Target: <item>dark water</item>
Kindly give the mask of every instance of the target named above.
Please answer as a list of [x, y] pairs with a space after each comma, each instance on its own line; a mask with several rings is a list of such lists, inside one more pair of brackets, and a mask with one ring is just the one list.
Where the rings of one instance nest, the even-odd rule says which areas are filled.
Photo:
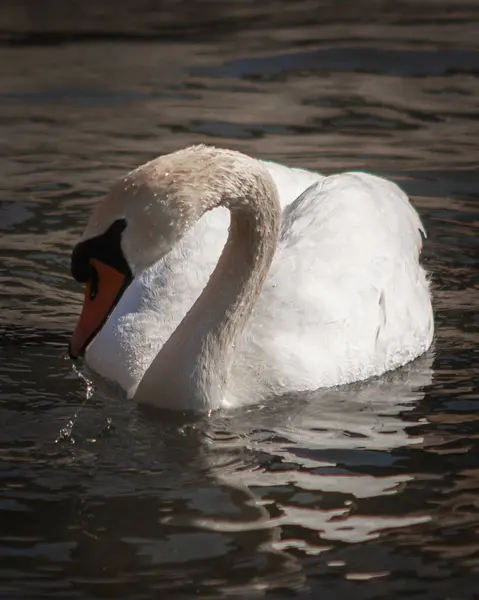
[[[479, 15], [477, 3], [433, 1], [341, 3], [337, 2], [168, 2], [106, 3], [9, 2], [0, 6], [0, 249], [1, 253], [0, 372], [0, 598], [243, 598], [466, 599], [479, 598], [479, 181], [476, 168], [479, 155]], [[80, 307], [81, 291], [68, 275], [69, 252], [83, 228], [89, 209], [117, 176], [152, 157], [198, 141], [231, 147], [262, 157], [329, 173], [360, 168], [395, 179], [412, 196], [429, 232], [424, 257], [433, 279], [437, 330], [434, 350], [407, 368], [371, 382], [321, 394], [301, 403], [287, 399], [277, 404], [195, 419], [169, 414], [153, 416], [117, 398], [91, 392], [66, 358], [66, 344]]]

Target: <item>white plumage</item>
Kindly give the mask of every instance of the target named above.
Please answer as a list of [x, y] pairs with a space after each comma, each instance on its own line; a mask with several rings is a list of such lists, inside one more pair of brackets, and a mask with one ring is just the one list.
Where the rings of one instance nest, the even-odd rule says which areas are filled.
[[[403, 365], [425, 352], [431, 344], [434, 326], [429, 287], [425, 273], [419, 262], [424, 227], [406, 195], [392, 182], [364, 173], [347, 173], [326, 177], [310, 172], [258, 161], [267, 168], [277, 187], [282, 211], [281, 233], [272, 264], [251, 316], [235, 343], [233, 358], [221, 406], [234, 406], [269, 396], [333, 386], [365, 379]], [[132, 397], [146, 370], [201, 293], [217, 263], [227, 237], [229, 220], [228, 209], [218, 207], [205, 214], [163, 258], [136, 276], [108, 320], [88, 348], [85, 356], [87, 365], [96, 373], [119, 384]], [[171, 408], [199, 408], [194, 397], [189, 400]], [[160, 388], [153, 402], [162, 405]], [[185, 365], [178, 364], [173, 366], [181, 372]]]

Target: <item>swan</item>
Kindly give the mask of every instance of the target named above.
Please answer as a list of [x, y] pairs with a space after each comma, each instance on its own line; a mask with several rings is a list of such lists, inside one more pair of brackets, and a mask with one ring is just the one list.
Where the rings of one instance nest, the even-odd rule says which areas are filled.
[[236, 151], [198, 144], [155, 159], [120, 178], [95, 207], [71, 258], [72, 277], [86, 286], [83, 308], [68, 349], [73, 359], [84, 355], [87, 368], [103, 379], [110, 380], [137, 402], [175, 410], [211, 410], [257, 402], [264, 398], [325, 388], [367, 379], [402, 366], [425, 352], [433, 342], [434, 322], [428, 278], [419, 261], [425, 231], [414, 207], [395, 183], [360, 171], [328, 176], [258, 160]]

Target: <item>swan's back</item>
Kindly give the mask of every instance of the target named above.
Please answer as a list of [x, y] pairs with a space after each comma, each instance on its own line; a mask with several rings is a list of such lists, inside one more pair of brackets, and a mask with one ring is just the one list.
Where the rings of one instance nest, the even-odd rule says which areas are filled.
[[310, 187], [293, 203], [285, 209], [281, 238], [271, 272], [245, 335], [241, 357], [235, 364], [238, 371], [235, 381], [248, 383], [247, 371], [256, 380], [268, 381], [274, 394], [291, 389], [312, 389], [357, 381], [401, 366], [424, 352], [433, 340], [433, 320], [428, 281], [419, 261], [424, 230], [419, 218], [405, 194], [393, 182], [363, 173], [347, 173], [328, 177]]

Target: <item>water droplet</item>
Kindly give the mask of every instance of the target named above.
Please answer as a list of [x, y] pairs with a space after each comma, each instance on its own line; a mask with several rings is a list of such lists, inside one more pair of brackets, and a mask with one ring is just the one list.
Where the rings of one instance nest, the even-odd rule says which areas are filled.
[[92, 382], [74, 365], [72, 365], [73, 371], [86, 383], [85, 398], [83, 402], [74, 414], [67, 423], [65, 427], [61, 428], [58, 436], [54, 443], [58, 443], [65, 440], [73, 444], [75, 443], [75, 439], [73, 436], [72, 432], [74, 424], [81, 410], [86, 403], [92, 396], [94, 392], [94, 387]]
[[54, 443], [58, 443], [62, 441], [67, 441], [73, 444], [76, 442], [72, 434], [72, 431], [74, 423], [75, 417], [72, 417], [67, 423], [65, 427], [61, 428], [58, 436]]

